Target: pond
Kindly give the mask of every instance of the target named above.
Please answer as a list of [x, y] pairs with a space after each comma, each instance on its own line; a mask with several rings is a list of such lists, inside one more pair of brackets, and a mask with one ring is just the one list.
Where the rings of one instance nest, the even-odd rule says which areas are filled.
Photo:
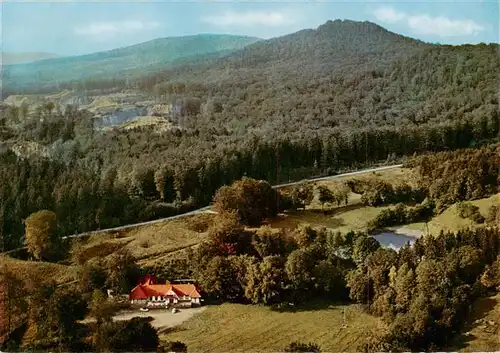
[[398, 250], [408, 242], [411, 246], [415, 241], [421, 234], [421, 232], [417, 232], [413, 231], [411, 232], [407, 232], [402, 229], [397, 229], [399, 230], [387, 231], [373, 235], [372, 236], [380, 243], [382, 247], [386, 247], [394, 249], [396, 251], [400, 251]]

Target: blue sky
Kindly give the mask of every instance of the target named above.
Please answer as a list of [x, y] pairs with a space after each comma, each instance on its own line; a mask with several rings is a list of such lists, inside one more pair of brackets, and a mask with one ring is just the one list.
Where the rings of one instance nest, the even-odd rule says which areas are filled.
[[273, 2], [253, 1], [199, 1], [195, 2], [149, 1], [118, 2], [39, 1], [4, 0], [2, 4], [2, 38], [3, 50], [7, 52], [48, 52], [64, 55], [84, 54], [133, 44], [160, 37], [179, 36], [203, 33], [220, 33], [246, 35], [269, 38], [286, 34], [306, 28], [316, 28], [327, 20], [340, 19], [365, 20], [374, 22], [394, 32], [431, 42], [450, 44], [499, 42], [499, 5], [496, 0], [456, 1], [439, 2], [431, 1], [394, 1], [390, 2], [368, 1], [277, 1]]

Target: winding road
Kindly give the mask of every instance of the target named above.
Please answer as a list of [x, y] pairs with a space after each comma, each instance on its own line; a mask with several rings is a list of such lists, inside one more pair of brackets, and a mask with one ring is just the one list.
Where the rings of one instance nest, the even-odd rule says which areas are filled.
[[[118, 227], [103, 229], [61, 237], [64, 239], [84, 237], [105, 232], [120, 231], [133, 228], [160, 223], [171, 220], [177, 219], [202, 213], [215, 212], [210, 210], [211, 205], [185, 213], [173, 216], [150, 221], [131, 224]], [[404, 164], [385, 166], [367, 169], [330, 176], [306, 179], [300, 181], [272, 186], [276, 189], [300, 184], [306, 182], [314, 182], [328, 180], [357, 175], [366, 173], [375, 172], [402, 167]], [[1, 254], [8, 254], [27, 248], [23, 247], [0, 253]]]

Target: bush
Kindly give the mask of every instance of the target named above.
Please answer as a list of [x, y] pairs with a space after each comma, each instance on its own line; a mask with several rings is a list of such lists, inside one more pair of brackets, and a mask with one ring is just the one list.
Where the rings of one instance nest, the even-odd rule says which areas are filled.
[[79, 265], [83, 265], [93, 258], [98, 258], [102, 257], [103, 258], [109, 255], [114, 253], [123, 247], [123, 244], [112, 242], [103, 242], [89, 247], [81, 248], [77, 249], [73, 254], [72, 259], [75, 263]]
[[435, 207], [433, 203], [429, 203], [418, 205], [414, 207], [410, 207], [400, 203], [393, 209], [388, 209], [384, 210], [376, 217], [368, 223], [368, 227], [369, 231], [373, 231], [385, 228], [385, 227], [424, 221], [432, 217]]
[[187, 352], [187, 346], [185, 343], [178, 341], [169, 341], [163, 344], [162, 345], [162, 351], [167, 352], [183, 353]]
[[284, 352], [310, 352], [319, 353], [320, 349], [318, 345], [311, 343], [292, 342], [291, 344], [284, 348]]
[[478, 207], [468, 202], [461, 202], [457, 204], [457, 210], [460, 217], [466, 219], [470, 219], [476, 223], [484, 223], [485, 219], [484, 218], [480, 213]]
[[500, 225], [500, 207], [496, 205], [492, 205], [489, 209], [488, 211], [488, 215], [486, 219], [486, 222], [491, 224], [495, 224], [496, 223], [499, 227]]
[[148, 318], [142, 318], [136, 317], [124, 323], [116, 323], [115, 331], [109, 340], [110, 348], [115, 351], [156, 351], [159, 344], [159, 340], [157, 332], [148, 321]]

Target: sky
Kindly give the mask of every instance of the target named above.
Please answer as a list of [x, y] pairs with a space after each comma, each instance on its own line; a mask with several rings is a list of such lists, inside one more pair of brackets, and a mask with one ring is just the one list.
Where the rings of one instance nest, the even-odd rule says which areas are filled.
[[91, 53], [134, 44], [157, 38], [190, 35], [202, 33], [221, 33], [253, 36], [266, 39], [291, 33], [306, 28], [316, 28], [328, 20], [345, 19], [374, 22], [391, 31], [428, 42], [445, 44], [486, 43], [499, 43], [499, 4], [497, 0], [454, 1], [394, 1], [390, 2], [370, 1], [325, 1], [301, 0], [267, 2], [255, 0], [243, 2], [234, 0], [220, 1], [157, 1], [137, 0], [132, 2], [51, 0], [47, 1], [0, 0], [1, 18], [1, 38], [4, 52], [48, 52], [64, 56]]

